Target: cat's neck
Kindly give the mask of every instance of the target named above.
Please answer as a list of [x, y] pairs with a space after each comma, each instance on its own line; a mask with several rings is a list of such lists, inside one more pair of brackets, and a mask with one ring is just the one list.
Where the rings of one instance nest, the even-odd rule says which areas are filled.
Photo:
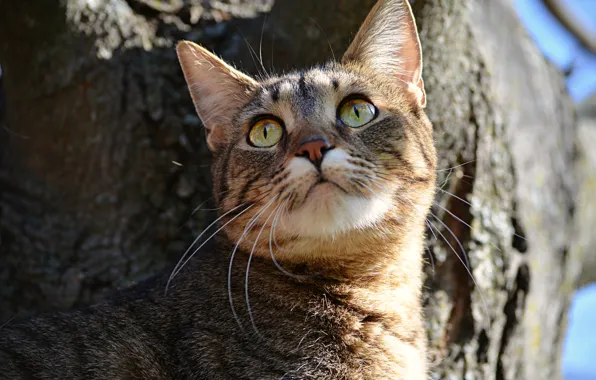
[[300, 276], [315, 276], [355, 284], [360, 283], [368, 285], [376, 281], [392, 287], [391, 279], [401, 282], [410, 278], [419, 278], [422, 271], [422, 257], [425, 231], [423, 222], [412, 220], [408, 223], [387, 220], [369, 229], [356, 230], [330, 237], [283, 237], [276, 239], [262, 238], [255, 244], [254, 239], [246, 239], [239, 250], [240, 254], [252, 254], [256, 257], [261, 257], [273, 264], [288, 268]]

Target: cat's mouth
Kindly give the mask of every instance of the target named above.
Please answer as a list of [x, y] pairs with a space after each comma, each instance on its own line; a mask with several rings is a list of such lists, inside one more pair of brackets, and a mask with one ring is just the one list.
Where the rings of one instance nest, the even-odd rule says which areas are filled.
[[341, 178], [331, 179], [321, 176], [309, 184], [304, 184], [304, 189], [308, 189], [303, 194], [290, 208], [280, 223], [281, 229], [298, 236], [326, 237], [333, 236], [341, 232], [346, 232], [371, 226], [381, 220], [391, 207], [390, 199], [385, 196], [375, 196], [367, 195], [351, 190], [349, 182], [344, 183]]
[[330, 195], [338, 190], [348, 195], [348, 192], [337, 183], [325, 178], [321, 177], [314, 183], [313, 183], [305, 195], [303, 200], [307, 200], [310, 196], [319, 195]]

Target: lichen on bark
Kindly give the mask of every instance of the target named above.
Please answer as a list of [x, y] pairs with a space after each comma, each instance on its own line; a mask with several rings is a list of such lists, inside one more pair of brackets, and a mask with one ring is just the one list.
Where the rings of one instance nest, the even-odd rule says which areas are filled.
[[[273, 0], [216, 1], [182, 0], [160, 2], [132, 0], [44, 2], [0, 2], [0, 47], [6, 97], [6, 119], [0, 133], [0, 323], [14, 315], [84, 305], [98, 300], [110, 290], [142, 279], [176, 260], [214, 213], [210, 211], [192, 212], [204, 201], [210, 209], [209, 156], [172, 47], [180, 38], [199, 42], [251, 74], [298, 68], [340, 56], [374, 2], [370, 0], [315, 1]], [[575, 120], [560, 74], [547, 64], [519, 24], [509, 0], [414, 0], [414, 9], [423, 46], [425, 87], [440, 160], [437, 200], [429, 219], [425, 305], [434, 378], [531, 379], [559, 379], [559, 360], [566, 310], [579, 273], [577, 264], [586, 249], [572, 228], [577, 185], [573, 172]]]

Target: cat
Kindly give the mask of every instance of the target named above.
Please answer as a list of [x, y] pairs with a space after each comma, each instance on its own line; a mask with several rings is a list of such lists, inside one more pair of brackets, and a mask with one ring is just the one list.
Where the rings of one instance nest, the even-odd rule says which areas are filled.
[[428, 377], [425, 334], [421, 304], [422, 258], [426, 216], [434, 197], [436, 160], [432, 126], [424, 112], [426, 99], [422, 77], [422, 54], [415, 22], [408, 0], [380, 0], [372, 9], [341, 60], [303, 71], [257, 80], [243, 74], [198, 45], [184, 40], [177, 45], [178, 56], [193, 102], [207, 132], [207, 143], [213, 154], [213, 191], [220, 217], [201, 236], [173, 270], [122, 291], [102, 303], [83, 309], [44, 315], [8, 324], [0, 330], [0, 379], [424, 379]]

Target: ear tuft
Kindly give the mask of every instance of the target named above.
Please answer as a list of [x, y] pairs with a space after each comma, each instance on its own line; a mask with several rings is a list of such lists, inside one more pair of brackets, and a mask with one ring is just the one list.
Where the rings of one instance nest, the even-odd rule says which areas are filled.
[[207, 141], [211, 150], [216, 150], [227, 142], [233, 122], [230, 118], [244, 105], [250, 100], [249, 92], [259, 84], [251, 78], [227, 64], [222, 60], [204, 48], [190, 41], [182, 41], [177, 44], [177, 54], [194, 104], [197, 112], [207, 130]]
[[342, 62], [356, 62], [384, 74], [388, 73], [408, 84], [408, 91], [414, 93], [416, 102], [422, 107], [426, 105], [424, 86], [422, 78], [422, 55], [420, 43], [415, 21], [411, 8], [407, 0], [379, 0], [369, 13], [353, 41], [342, 58]]

